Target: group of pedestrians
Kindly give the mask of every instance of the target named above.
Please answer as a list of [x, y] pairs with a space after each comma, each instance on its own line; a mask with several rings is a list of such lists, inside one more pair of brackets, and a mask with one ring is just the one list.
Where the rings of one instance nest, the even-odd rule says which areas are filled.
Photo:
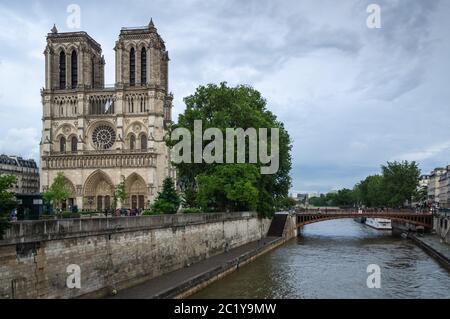
[[120, 208], [116, 208], [115, 212], [114, 210], [114, 215], [115, 217], [128, 216], [141, 216], [143, 211], [142, 209], [132, 209]]

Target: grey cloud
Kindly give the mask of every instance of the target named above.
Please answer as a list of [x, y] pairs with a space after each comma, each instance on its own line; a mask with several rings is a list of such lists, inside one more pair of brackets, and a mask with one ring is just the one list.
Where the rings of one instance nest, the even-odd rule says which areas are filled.
[[[365, 26], [367, 5], [373, 1], [348, 0], [344, 1], [323, 0], [243, 1], [216, 0], [210, 1], [109, 1], [98, 20], [98, 2], [80, 0], [83, 28], [101, 43], [107, 59], [107, 83], [114, 80], [114, 44], [121, 26], [145, 25], [152, 16], [170, 52], [170, 85], [175, 95], [175, 114], [183, 111], [182, 97], [192, 93], [198, 85], [213, 82], [247, 83], [259, 89], [268, 100], [269, 107], [284, 122], [294, 140], [294, 189], [326, 191], [335, 187], [350, 187], [366, 175], [378, 172], [380, 163], [392, 158], [422, 156], [421, 165], [425, 171], [434, 165], [444, 165], [450, 155], [447, 149], [434, 153], [435, 146], [448, 141], [449, 91], [446, 87], [450, 80], [449, 39], [436, 31], [449, 29], [449, 23], [444, 14], [436, 15], [441, 10], [448, 11], [449, 5], [441, 1], [375, 1], [381, 5], [383, 30], [370, 30]], [[39, 133], [41, 124], [39, 90], [43, 83], [43, 61], [28, 55], [27, 50], [44, 51], [46, 33], [54, 21], [65, 32], [66, 7], [71, 1], [34, 1], [32, 6], [23, 1], [11, 3], [8, 10], [20, 19], [12, 24], [25, 42], [5, 39], [0, 47], [1, 68], [15, 64], [22, 66], [2, 82], [0, 105], [1, 127], [1, 151], [35, 155], [40, 136], [27, 130], [22, 143], [13, 149], [6, 139], [18, 135], [11, 129], [32, 127]], [[28, 94], [18, 100], [16, 92], [22, 92], [24, 80]], [[27, 119], [18, 119], [19, 110], [27, 110]], [[31, 33], [29, 25], [35, 26]]]

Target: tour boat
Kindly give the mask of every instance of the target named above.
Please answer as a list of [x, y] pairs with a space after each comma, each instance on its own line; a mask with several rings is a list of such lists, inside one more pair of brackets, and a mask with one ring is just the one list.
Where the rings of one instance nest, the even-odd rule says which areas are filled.
[[367, 218], [365, 222], [365, 224], [369, 226], [378, 230], [392, 230], [391, 220], [387, 219], [379, 218]]

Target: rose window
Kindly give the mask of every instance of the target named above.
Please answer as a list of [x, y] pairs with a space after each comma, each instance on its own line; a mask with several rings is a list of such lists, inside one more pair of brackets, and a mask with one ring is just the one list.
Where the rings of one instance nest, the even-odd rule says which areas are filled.
[[116, 138], [116, 134], [114, 130], [114, 129], [109, 126], [105, 125], [101, 125], [103, 126], [98, 126], [94, 131], [92, 135], [92, 139], [95, 146], [99, 149], [109, 149], [114, 145]]

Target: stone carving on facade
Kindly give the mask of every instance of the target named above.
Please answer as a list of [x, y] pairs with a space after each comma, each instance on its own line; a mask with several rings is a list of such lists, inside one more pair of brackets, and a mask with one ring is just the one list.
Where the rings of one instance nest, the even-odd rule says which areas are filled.
[[76, 185], [76, 195], [78, 196], [82, 196], [83, 192], [83, 186], [81, 185]]
[[141, 129], [141, 125], [139, 124], [135, 124], [133, 127], [133, 132], [136, 134], [140, 133]]
[[72, 131], [70, 126], [68, 125], [64, 125], [66, 126], [63, 126], [62, 130], [65, 135], [70, 135], [71, 131]]

